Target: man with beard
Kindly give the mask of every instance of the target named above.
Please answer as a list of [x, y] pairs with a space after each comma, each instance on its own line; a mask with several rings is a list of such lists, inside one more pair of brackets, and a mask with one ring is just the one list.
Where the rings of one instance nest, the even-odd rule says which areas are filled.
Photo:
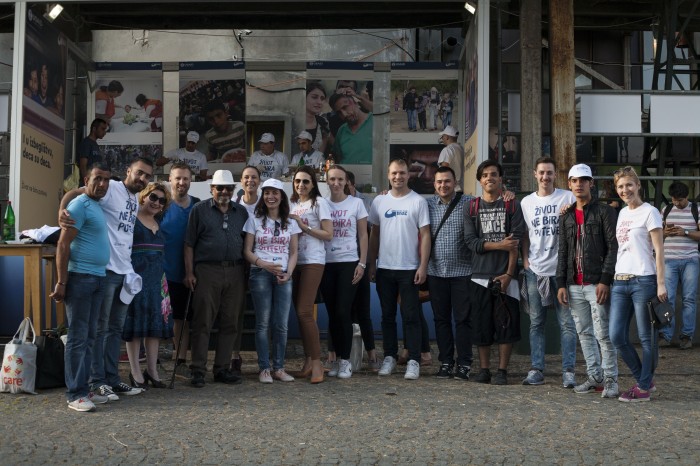
[[193, 307], [196, 311], [192, 321], [192, 362], [190, 368], [192, 372], [191, 384], [198, 388], [204, 387], [209, 340], [211, 328], [218, 315], [219, 329], [213, 371], [215, 381], [228, 384], [238, 384], [243, 380], [231, 372], [230, 367], [233, 348], [237, 333], [243, 331], [239, 326], [239, 315], [243, 310], [245, 291], [243, 248], [243, 228], [248, 218], [248, 212], [244, 207], [232, 201], [232, 195], [235, 186], [233, 176], [229, 170], [216, 170], [211, 182], [212, 199], [199, 203], [192, 208], [187, 227], [184, 252], [185, 272], [184, 285], [193, 291]]
[[336, 163], [351, 164], [364, 164], [372, 162], [372, 151], [373, 117], [372, 113], [364, 113], [352, 97], [344, 94], [334, 94], [330, 99], [329, 104], [344, 123], [338, 130], [332, 150]]
[[175, 342], [182, 341], [181, 345], [175, 348], [176, 367], [175, 372], [178, 376], [189, 378], [189, 370], [185, 364], [187, 351], [189, 344], [189, 323], [192, 318], [192, 314], [187, 307], [189, 290], [183, 283], [185, 275], [184, 258], [184, 243], [189, 214], [193, 207], [200, 199], [188, 194], [191, 185], [192, 175], [192, 170], [187, 162], [179, 161], [172, 166], [169, 175], [172, 202], [165, 212], [160, 226], [165, 238], [164, 259], [164, 266], [173, 313]]
[[[133, 240], [133, 232], [138, 206], [137, 195], [153, 177], [153, 162], [145, 158], [136, 158], [129, 167], [124, 181], [111, 180], [106, 194], [99, 202], [103, 210], [108, 231], [110, 258], [107, 266], [102, 307], [99, 318], [93, 355], [90, 379], [90, 388], [113, 401], [119, 400], [119, 394], [130, 396], [142, 393], [141, 389], [132, 387], [120, 380], [118, 365], [124, 323], [128, 306], [122, 299], [125, 277], [135, 275], [131, 262], [131, 251]], [[62, 228], [73, 227], [75, 223], [65, 208], [72, 199], [85, 192], [85, 187], [68, 192], [61, 201], [59, 223]], [[133, 289], [130, 294], [135, 294]]]

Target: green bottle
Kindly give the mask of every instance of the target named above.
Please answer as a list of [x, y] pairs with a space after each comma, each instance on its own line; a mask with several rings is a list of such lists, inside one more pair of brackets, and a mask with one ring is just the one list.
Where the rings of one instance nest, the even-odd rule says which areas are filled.
[[15, 241], [15, 216], [10, 201], [8, 201], [3, 224], [3, 237], [4, 241]]

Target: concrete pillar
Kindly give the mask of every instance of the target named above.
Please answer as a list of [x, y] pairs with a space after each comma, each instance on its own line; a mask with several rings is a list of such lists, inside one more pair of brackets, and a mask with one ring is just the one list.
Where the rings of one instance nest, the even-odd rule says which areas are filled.
[[551, 144], [552, 154], [558, 166], [557, 186], [566, 187], [568, 169], [576, 163], [575, 142], [576, 138], [575, 101], [574, 28], [574, 15], [573, 0], [549, 0], [549, 28], [551, 103]]
[[541, 27], [542, 4], [540, 0], [522, 0], [520, 4], [520, 35], [521, 77], [520, 95], [521, 149], [521, 191], [530, 192], [536, 189], [533, 173], [535, 160], [542, 155], [542, 59], [541, 50], [542, 46]]

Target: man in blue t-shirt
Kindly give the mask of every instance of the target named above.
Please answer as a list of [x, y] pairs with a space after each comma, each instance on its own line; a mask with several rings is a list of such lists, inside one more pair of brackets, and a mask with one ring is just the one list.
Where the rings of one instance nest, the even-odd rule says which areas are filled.
[[110, 258], [108, 237], [104, 213], [98, 202], [107, 193], [111, 172], [105, 164], [98, 163], [93, 165], [85, 181], [85, 193], [78, 196], [68, 204], [67, 209], [75, 223], [72, 227], [63, 229], [57, 246], [56, 261], [58, 279], [51, 297], [57, 302], [65, 301], [68, 324], [67, 342], [65, 348], [65, 379], [67, 387], [66, 394], [69, 408], [81, 412], [95, 410], [95, 403], [106, 403], [109, 397], [90, 392], [88, 384], [93, 349], [97, 331], [97, 324], [104, 294], [104, 281], [106, 266]]

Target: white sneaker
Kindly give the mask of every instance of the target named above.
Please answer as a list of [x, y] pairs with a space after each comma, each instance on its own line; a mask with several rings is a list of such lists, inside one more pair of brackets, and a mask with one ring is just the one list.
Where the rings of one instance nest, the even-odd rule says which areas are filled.
[[394, 371], [396, 367], [396, 360], [390, 356], [386, 356], [377, 374], [381, 376], [391, 375]]
[[269, 384], [273, 383], [273, 380], [270, 371], [270, 369], [265, 369], [260, 371], [259, 376], [259, 381], [262, 383], [269, 383]]
[[104, 404], [108, 402], [109, 400], [108, 396], [103, 395], [95, 393], [96, 392], [89, 392], [88, 397], [89, 400], [94, 404]]
[[295, 379], [291, 375], [287, 374], [285, 370], [283, 369], [277, 369], [279, 370], [275, 370], [272, 374], [272, 377], [277, 380], [284, 382], [293, 382]]
[[68, 403], [68, 407], [73, 410], [81, 412], [85, 412], [94, 411], [95, 407], [94, 403], [87, 398], [79, 398]]
[[339, 370], [339, 361], [337, 360], [332, 362], [331, 367], [331, 368], [327, 374], [327, 376], [331, 377], [335, 377], [338, 376]]
[[410, 380], [415, 380], [419, 379], [420, 373], [420, 364], [414, 360], [410, 360], [407, 362], [407, 366], [404, 378]]
[[348, 360], [341, 359], [340, 362], [337, 377], [341, 379], [347, 379], [351, 378], [352, 374], [352, 363]]

